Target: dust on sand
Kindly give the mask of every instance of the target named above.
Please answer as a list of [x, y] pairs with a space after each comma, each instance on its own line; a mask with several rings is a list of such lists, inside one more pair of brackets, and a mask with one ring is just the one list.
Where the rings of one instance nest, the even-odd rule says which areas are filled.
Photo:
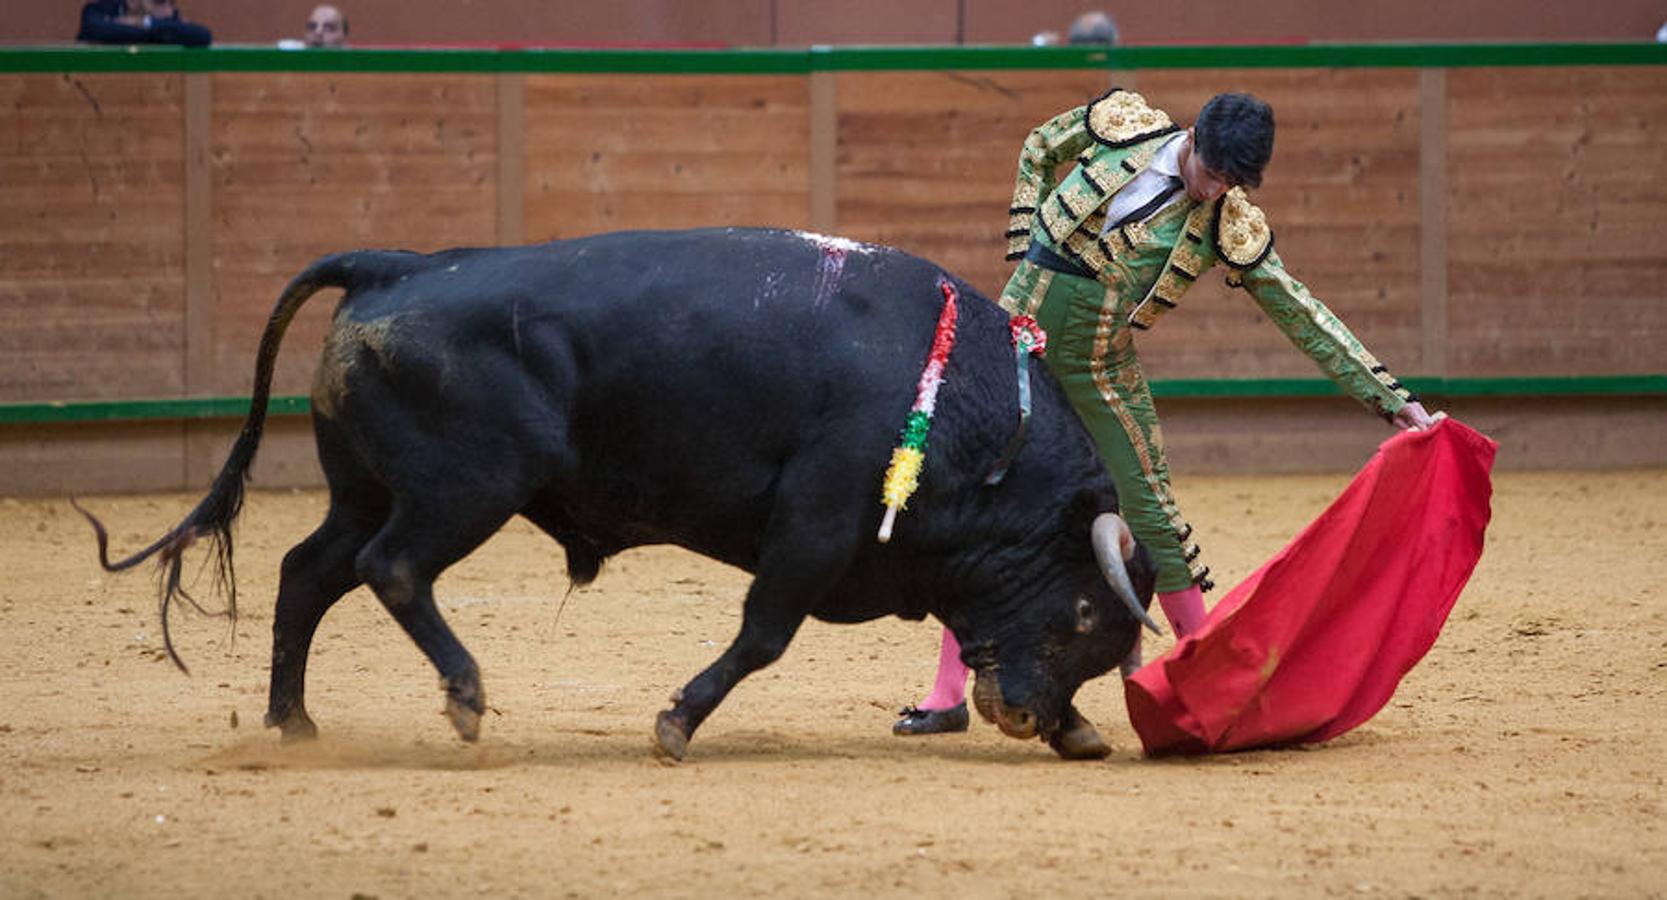
[[[283, 746], [263, 728], [271, 600], [280, 556], [323, 517], [323, 493], [253, 493], [240, 525], [238, 556], [244, 611], [234, 642], [224, 621], [181, 616], [174, 635], [194, 674], [184, 678], [163, 660], [151, 589], [144, 575], [107, 576], [94, 565], [92, 536], [64, 501], [0, 501], [0, 631], [7, 643], [0, 687], [0, 896], [851, 896], [1083, 896], [1115, 892], [1140, 896], [1663, 896], [1667, 889], [1667, 597], [1667, 472], [1499, 474], [1488, 551], [1438, 643], [1381, 714], [1353, 733], [1318, 748], [1156, 761], [1140, 758], [1115, 677], [1088, 684], [1077, 701], [1118, 750], [1104, 763], [1062, 763], [1041, 742], [1014, 742], [979, 721], [967, 735], [901, 740], [887, 733], [896, 708], [923, 695], [936, 659], [937, 625], [886, 620], [854, 627], [808, 623], [782, 661], [742, 683], [694, 739], [684, 765], [662, 766], [649, 753], [650, 724], [670, 693], [712, 660], [735, 632], [746, 575], [669, 547], [623, 553], [556, 615], [566, 584], [559, 548], [519, 521], [441, 580], [442, 611], [480, 662], [490, 708], [478, 746], [461, 745], [443, 718], [435, 673], [369, 594], [355, 591], [326, 618], [314, 646], [308, 704], [324, 735], [315, 745]], [[1222, 584], [1233, 585], [1311, 520], [1347, 482], [1343, 476], [1186, 479], [1179, 492]], [[113, 531], [113, 550], [135, 550], [181, 518], [195, 495], [90, 498]]]

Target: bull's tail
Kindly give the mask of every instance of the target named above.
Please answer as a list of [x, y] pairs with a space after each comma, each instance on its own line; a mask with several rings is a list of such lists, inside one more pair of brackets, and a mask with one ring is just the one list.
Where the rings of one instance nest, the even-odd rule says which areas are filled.
[[207, 612], [181, 583], [183, 552], [200, 539], [208, 539], [214, 562], [213, 590], [226, 596], [224, 615], [235, 623], [237, 604], [231, 528], [243, 505], [246, 484], [266, 420], [272, 378], [282, 338], [292, 319], [312, 295], [327, 286], [351, 290], [380, 283], [411, 271], [419, 255], [393, 251], [360, 251], [322, 257], [293, 279], [280, 296], [265, 327], [258, 350], [250, 408], [240, 434], [208, 492], [190, 514], [152, 544], [130, 556], [111, 562], [108, 553], [108, 532], [99, 520], [72, 499], [71, 504], [90, 522], [97, 536], [99, 563], [107, 572], [129, 570], [155, 555], [159, 564], [158, 605], [165, 650], [176, 666], [189, 672], [170, 641], [169, 613], [175, 599], [180, 597], [200, 612]]

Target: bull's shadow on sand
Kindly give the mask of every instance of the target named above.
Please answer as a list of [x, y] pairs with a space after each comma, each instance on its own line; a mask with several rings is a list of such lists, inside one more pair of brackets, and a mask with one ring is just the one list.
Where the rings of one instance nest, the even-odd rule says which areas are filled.
[[878, 731], [873, 735], [794, 735], [754, 729], [716, 732], [682, 763], [670, 763], [653, 755], [649, 730], [603, 729], [568, 726], [551, 728], [547, 739], [466, 744], [447, 740], [416, 740], [386, 732], [358, 731], [352, 728], [330, 731], [313, 740], [284, 742], [269, 734], [238, 739], [197, 761], [209, 771], [344, 770], [481, 771], [519, 767], [538, 767], [603, 770], [640, 767], [654, 769], [696, 766], [716, 771], [737, 765], [791, 765], [837, 760], [896, 763], [912, 759], [928, 766], [949, 763], [1014, 767], [1047, 766], [1091, 772], [1142, 766], [1238, 766], [1260, 762], [1295, 761], [1300, 754], [1320, 753], [1378, 752], [1401, 739], [1365, 728], [1322, 745], [1303, 745], [1208, 756], [1144, 758], [1137, 745], [1120, 745], [1103, 761], [1064, 763], [1041, 741], [988, 740], [961, 734], [918, 739], [897, 739]]
[[576, 769], [674, 768], [680, 765], [719, 769], [734, 765], [793, 764], [837, 760], [897, 761], [917, 757], [925, 765], [949, 762], [1011, 766], [1095, 767], [1099, 765], [1121, 766], [1143, 762], [1136, 748], [1125, 748], [1101, 763], [1071, 765], [1063, 762], [1042, 742], [976, 742], [953, 737], [906, 741], [883, 734], [828, 738], [815, 735], [788, 737], [778, 732], [742, 731], [715, 734], [681, 763], [669, 763], [653, 755], [649, 730], [609, 732], [580, 728], [554, 728], [548, 741], [472, 745], [442, 741], [413, 741], [384, 734], [357, 734], [350, 730], [335, 730], [310, 741], [284, 742], [268, 736], [239, 739], [200, 759], [199, 766], [211, 771], [312, 770], [359, 770], [473, 771], [523, 767], [546, 767]]

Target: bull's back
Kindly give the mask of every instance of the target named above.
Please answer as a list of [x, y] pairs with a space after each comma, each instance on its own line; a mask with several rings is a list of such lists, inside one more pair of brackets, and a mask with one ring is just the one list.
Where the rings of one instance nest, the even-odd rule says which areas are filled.
[[894, 251], [790, 232], [723, 231], [611, 235], [569, 243], [558, 250], [574, 259], [563, 319], [578, 371], [573, 434], [588, 492], [607, 503], [606, 516], [625, 510], [666, 521], [678, 543], [732, 539], [736, 547], [699, 546], [705, 552], [746, 565], [755, 538], [779, 504], [783, 479], [793, 479], [794, 491], [826, 490], [829, 497], [794, 497], [815, 504], [832, 521], [841, 517], [844, 504], [871, 505], [882, 471], [908, 408], [942, 300], [935, 266]]
[[[937, 267], [896, 251], [793, 232], [726, 230], [610, 234], [531, 247], [450, 251], [432, 256], [403, 280], [350, 297], [327, 346], [315, 395], [327, 413], [342, 405], [336, 398], [357, 394], [370, 464], [385, 466], [398, 455], [405, 430], [386, 421], [404, 415], [433, 441], [466, 444], [476, 460], [530, 479], [547, 478], [576, 513], [686, 544], [697, 534], [756, 533], [775, 507], [779, 482], [788, 464], [818, 465], [841, 492], [869, 497], [901, 427], [943, 302]], [[699, 548], [734, 562], [746, 539], [737, 536], [735, 549]]]

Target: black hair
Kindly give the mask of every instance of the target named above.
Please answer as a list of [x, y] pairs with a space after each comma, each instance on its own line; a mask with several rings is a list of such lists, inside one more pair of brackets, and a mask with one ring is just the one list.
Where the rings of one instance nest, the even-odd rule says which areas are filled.
[[1260, 186], [1263, 170], [1272, 157], [1275, 129], [1272, 107], [1247, 93], [1221, 93], [1210, 99], [1200, 112], [1194, 126], [1195, 147], [1207, 168], [1226, 177], [1234, 183], [1254, 188]]

